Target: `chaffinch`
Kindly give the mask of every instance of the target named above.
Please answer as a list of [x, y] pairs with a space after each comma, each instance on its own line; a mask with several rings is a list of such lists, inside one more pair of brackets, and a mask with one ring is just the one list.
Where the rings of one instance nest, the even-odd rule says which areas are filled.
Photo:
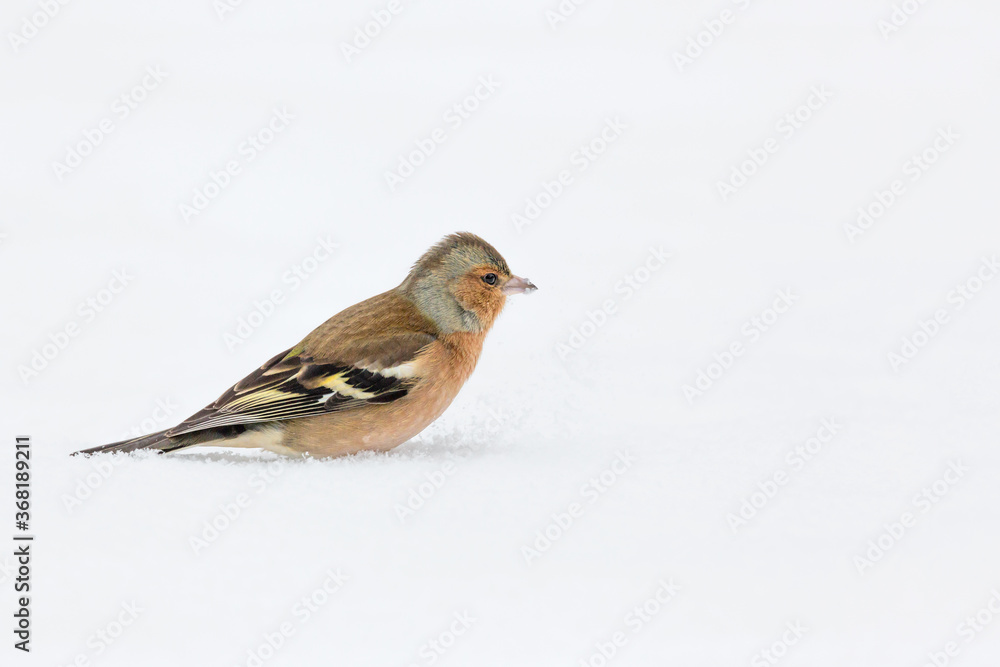
[[494, 247], [472, 233], [455, 233], [433, 246], [417, 261], [399, 286], [345, 309], [327, 320], [291, 349], [279, 353], [207, 406], [175, 427], [146, 436], [80, 451], [75, 454], [145, 450], [168, 452], [199, 445], [262, 448], [283, 454], [328, 457], [368, 450], [387, 451], [412, 438], [443, 413], [475, 368], [487, 333], [502, 310], [508, 295], [533, 291], [536, 285], [511, 273], [507, 263]]

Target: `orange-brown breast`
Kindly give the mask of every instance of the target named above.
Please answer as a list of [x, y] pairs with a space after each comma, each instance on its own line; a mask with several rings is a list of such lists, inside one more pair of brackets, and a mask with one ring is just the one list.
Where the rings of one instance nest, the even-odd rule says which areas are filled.
[[365, 451], [385, 451], [395, 447], [415, 436], [441, 415], [450, 404], [473, 371], [482, 349], [485, 333], [458, 332], [440, 336], [413, 360], [421, 381], [404, 397], [389, 404], [371, 404], [355, 409], [286, 422], [282, 447], [288, 449], [288, 453], [307, 453], [316, 457], [329, 457]]

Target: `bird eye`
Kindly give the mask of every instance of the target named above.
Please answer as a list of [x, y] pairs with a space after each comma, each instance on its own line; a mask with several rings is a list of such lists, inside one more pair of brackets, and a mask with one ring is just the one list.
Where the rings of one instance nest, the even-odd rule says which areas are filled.
[[497, 275], [494, 273], [487, 273], [481, 279], [489, 285], [494, 285], [497, 281]]

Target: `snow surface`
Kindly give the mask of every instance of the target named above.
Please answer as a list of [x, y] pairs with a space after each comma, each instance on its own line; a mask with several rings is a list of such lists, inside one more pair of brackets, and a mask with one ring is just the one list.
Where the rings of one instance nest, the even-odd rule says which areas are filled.
[[[586, 2], [553, 28], [545, 16], [558, 2], [410, 3], [349, 64], [339, 47], [388, 3], [244, 2], [220, 19], [210, 0], [193, 3], [68, 3], [24, 44], [3, 51], [0, 252], [3, 531], [11, 524], [13, 436], [33, 436], [33, 642], [30, 656], [3, 646], [3, 665], [253, 665], [266, 636], [293, 631], [262, 665], [925, 665], [988, 666], [1000, 661], [1000, 619], [987, 607], [1000, 585], [1000, 385], [1000, 280], [976, 282], [1000, 248], [996, 195], [999, 118], [997, 4], [928, 2], [885, 38], [878, 28], [894, 11], [892, 2]], [[530, 297], [511, 299], [470, 382], [438, 423], [392, 453], [319, 461], [213, 449], [162, 457], [72, 460], [69, 452], [117, 439], [131, 428], [171, 426], [343, 307], [397, 284], [418, 254], [445, 233], [464, 229], [483, 235], [541, 289]], [[106, 117], [115, 129], [61, 181], [52, 165]], [[384, 175], [439, 127], [445, 141], [393, 192]], [[185, 221], [180, 208], [234, 159], [241, 169], [203, 211]], [[898, 179], [901, 193], [883, 216], [851, 242], [844, 228]], [[572, 181], [534, 221], [519, 230], [511, 219], [566, 169]], [[681, 72], [673, 57], [725, 10], [731, 23]], [[724, 202], [717, 183], [766, 144], [777, 150]], [[80, 329], [37, 375], [22, 381], [20, 368], [72, 322]], [[251, 162], [239, 146], [270, 123], [276, 110], [295, 116]], [[241, 345], [225, 339], [275, 289], [283, 299]], [[123, 119], [114, 101], [142, 82], [148, 66], [166, 74]], [[940, 310], [946, 320], [898, 370], [889, 361]], [[191, 540], [222, 512], [242, 501], [239, 516], [196, 553]], [[1, 10], [4, 33], [18, 33], [39, 4], [14, 0]], [[299, 284], [287, 273], [318, 249], [320, 238], [339, 247]], [[79, 308], [124, 270], [131, 279], [98, 313]], [[581, 163], [577, 153], [611, 122], [615, 139], [595, 161]], [[915, 180], [905, 164], [950, 130], [935, 161]], [[14, 612], [10, 548], [0, 558], [5, 624]], [[478, 88], [483, 101], [457, 128], [444, 114]], [[792, 305], [754, 339], [751, 331], [784, 290]], [[717, 376], [702, 396], [685, 397], [701, 370]], [[709, 366], [735, 342], [742, 352], [724, 372]], [[827, 440], [807, 462], [794, 452], [819, 433]], [[651, 248], [672, 253], [660, 269], [644, 273]], [[777, 123], [795, 110], [807, 119], [789, 136]], [[745, 525], [732, 522], [746, 500], [761, 505]], [[398, 513], [420, 491], [429, 496], [411, 516]], [[590, 335], [579, 349], [559, 355], [581, 328]], [[889, 548], [877, 562], [862, 562], [879, 539]], [[624, 276], [647, 280], [630, 294]]]

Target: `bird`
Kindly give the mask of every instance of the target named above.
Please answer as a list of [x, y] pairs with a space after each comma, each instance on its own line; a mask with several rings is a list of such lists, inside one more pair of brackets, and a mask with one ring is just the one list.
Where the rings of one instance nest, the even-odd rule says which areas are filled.
[[531, 281], [513, 274], [501, 254], [482, 238], [467, 231], [448, 235], [423, 254], [398, 286], [340, 311], [303, 338], [298, 344], [278, 354], [223, 393], [217, 400], [170, 429], [73, 453], [86, 456], [102, 453], [126, 453], [144, 450], [167, 453], [199, 446], [258, 448], [284, 455], [327, 458], [367, 451], [388, 451], [414, 437], [444, 412], [476, 367], [486, 337], [510, 295], [537, 290]]

